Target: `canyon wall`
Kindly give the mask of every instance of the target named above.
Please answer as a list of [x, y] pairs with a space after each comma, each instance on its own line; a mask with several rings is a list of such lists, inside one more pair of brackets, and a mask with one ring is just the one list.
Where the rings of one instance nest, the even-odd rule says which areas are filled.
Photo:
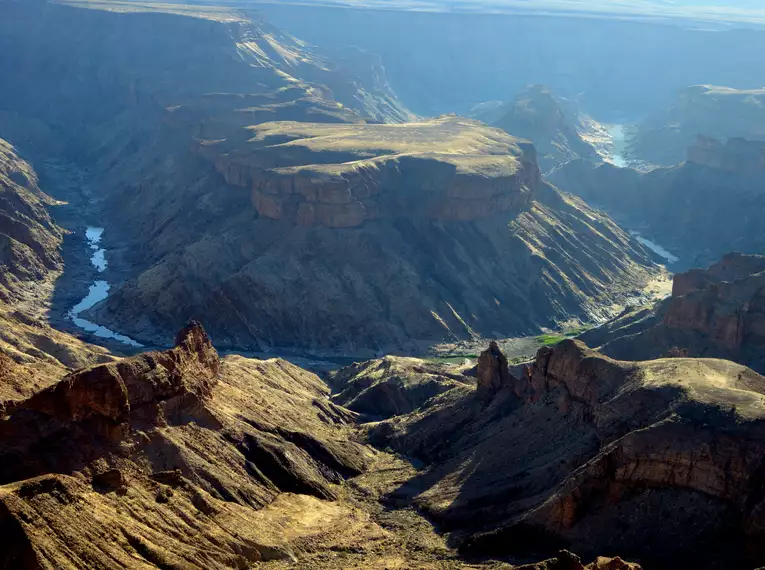
[[672, 296], [653, 309], [627, 312], [614, 321], [583, 335], [583, 339], [594, 346], [600, 346], [603, 352], [617, 358], [633, 360], [642, 360], [671, 355], [724, 358], [745, 364], [760, 372], [765, 372], [765, 362], [762, 357], [762, 350], [765, 345], [764, 325], [765, 321], [765, 257], [753, 255], [729, 254], [706, 270], [697, 269], [675, 275]]
[[[257, 214], [268, 219], [285, 219], [302, 226], [357, 227], [370, 220], [406, 217], [448, 221], [475, 221], [526, 207], [541, 182], [533, 145], [502, 135], [468, 120], [448, 116], [427, 121], [398, 126], [264, 123], [250, 129], [252, 144], [214, 158], [216, 167], [228, 183], [250, 189]], [[201, 148], [208, 156], [215, 148], [208, 145]]]
[[593, 164], [587, 161], [574, 161], [556, 170], [548, 179], [564, 190], [573, 193], [607, 212], [628, 228], [637, 230], [646, 238], [660, 245], [680, 260], [671, 266], [677, 271], [709, 266], [731, 251], [758, 255], [765, 250], [765, 235], [761, 230], [760, 212], [765, 205], [763, 142], [731, 139], [726, 142], [694, 135], [696, 142], [687, 149], [688, 160], [675, 166], [642, 172], [627, 168], [618, 168], [609, 164]]
[[[110, 240], [110, 298], [83, 316], [147, 344], [169, 345], [173, 332], [193, 317], [205, 323], [216, 344], [243, 349], [287, 347], [371, 355], [388, 350], [420, 351], [423, 344], [478, 335], [527, 334], [565, 322], [608, 318], [619, 305], [643, 296], [642, 287], [658, 272], [641, 247], [607, 217], [542, 182], [533, 147], [503, 132], [455, 116], [396, 125], [411, 116], [392, 94], [380, 69], [355, 72], [348, 65], [370, 60], [346, 58], [340, 63], [247, 13], [173, 6], [159, 8], [119, 5], [110, 11], [61, 5], [13, 5], [10, 9], [16, 25], [3, 32], [4, 54], [25, 53], [27, 63], [20, 68], [13, 57], [0, 57], [0, 69], [18, 80], [18, 89], [0, 96], [6, 126], [35, 118], [66, 143], [66, 156], [88, 171]], [[44, 95], [62, 93], [62, 113], [49, 113]]]
[[763, 432], [765, 378], [744, 366], [721, 360], [680, 358], [640, 362], [614, 361], [576, 341], [566, 340], [554, 347], [541, 348], [532, 363], [508, 370], [507, 362], [494, 345], [478, 357], [477, 387], [442, 384], [447, 390], [423, 403], [418, 409], [367, 426], [370, 441], [417, 457], [426, 467], [417, 478], [406, 482], [387, 496], [391, 504], [415, 503], [452, 535], [463, 552], [476, 555], [527, 557], [568, 547], [586, 553], [606, 549], [640, 561], [645, 567], [711, 569], [757, 567], [765, 558], [761, 545], [761, 471], [765, 455]]
[[765, 113], [763, 109], [765, 89], [736, 89], [729, 87], [709, 85], [696, 85], [680, 90], [672, 104], [648, 117], [639, 124], [630, 144], [629, 152], [632, 157], [655, 165], [672, 165], [680, 162], [685, 158], [686, 149], [691, 146], [699, 135], [721, 139], [732, 139], [765, 140]]

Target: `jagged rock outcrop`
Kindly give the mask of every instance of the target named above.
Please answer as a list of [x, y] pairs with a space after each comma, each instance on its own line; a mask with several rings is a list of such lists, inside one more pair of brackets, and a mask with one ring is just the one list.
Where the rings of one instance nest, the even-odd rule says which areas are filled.
[[12, 415], [20, 410], [48, 416], [51, 420], [62, 424], [86, 422], [91, 430], [110, 439], [122, 437], [127, 423], [133, 415], [145, 415], [147, 420], [156, 422], [160, 425], [178, 419], [167, 417], [188, 408], [201, 406], [210, 399], [220, 368], [218, 356], [205, 332], [198, 323], [192, 323], [178, 334], [175, 348], [163, 353], [152, 353], [71, 373], [58, 383], [7, 409], [5, 413]]
[[485, 398], [490, 398], [500, 390], [508, 387], [512, 385], [507, 359], [495, 341], [491, 341], [489, 348], [480, 354], [478, 359], [476, 371], [477, 385], [477, 391], [479, 395]]
[[765, 361], [762, 356], [765, 339], [763, 332], [765, 320], [765, 256], [729, 254], [706, 270], [695, 269], [675, 276], [671, 298], [649, 310], [628, 312], [612, 322], [586, 333], [582, 339], [600, 348], [605, 353], [621, 359], [640, 360], [670, 355], [678, 351], [688, 356], [726, 358], [749, 366], [761, 372], [765, 372]]
[[539, 557], [558, 544], [592, 557], [607, 546], [650, 567], [731, 568], [761, 564], [765, 555], [759, 548], [760, 469], [765, 459], [765, 378], [751, 370], [728, 361], [683, 358], [640, 362], [614, 361], [576, 341], [567, 340], [553, 348], [541, 348], [533, 365], [487, 403], [477, 392], [450, 390], [410, 415], [393, 418], [368, 428], [371, 441], [411, 454], [428, 466], [388, 497], [392, 502], [413, 500], [457, 539], [466, 552]]
[[732, 139], [724, 143], [701, 137], [688, 151], [688, 161], [669, 168], [659, 168], [645, 173], [608, 164], [595, 165], [588, 161], [574, 161], [558, 169], [549, 177], [551, 182], [606, 211], [627, 228], [635, 229], [680, 260], [672, 265], [677, 270], [710, 265], [730, 251], [758, 254], [765, 251], [765, 236], [760, 228], [759, 216], [753, 214], [765, 206], [765, 192], [761, 181], [765, 172], [764, 146], [762, 142]]
[[[762, 108], [765, 97], [765, 89], [740, 90], [722, 86], [698, 85], [681, 90], [673, 104], [668, 108], [655, 114], [639, 124], [631, 143], [630, 153], [634, 158], [658, 165], [671, 165], [681, 162], [685, 157], [686, 149], [693, 145], [698, 135], [722, 139], [736, 139], [765, 140], [765, 113]], [[715, 144], [707, 139], [706, 151], [697, 144], [691, 158], [703, 158], [706, 152], [714, 149], [713, 155], [719, 155]]]
[[450, 366], [426, 362], [418, 359], [392, 356], [387, 356], [381, 359], [357, 363], [333, 372], [329, 376], [328, 380], [335, 392], [333, 402], [366, 416], [385, 418], [410, 413], [424, 404], [430, 399], [451, 389], [468, 385], [470, 381]]
[[[327, 401], [328, 391], [317, 377], [283, 361], [253, 361], [233, 356], [221, 361], [201, 327], [194, 322], [179, 334], [176, 347], [166, 352], [153, 352], [74, 372], [56, 384], [6, 408], [0, 426], [0, 525], [19, 540], [0, 554], [3, 568], [22, 563], [30, 567], [145, 567], [234, 568], [264, 559], [294, 556], [291, 541], [318, 531], [304, 517], [327, 516], [329, 524], [351, 514], [346, 506], [328, 507], [321, 502], [338, 497], [334, 487], [346, 477], [362, 473], [373, 457], [370, 450], [349, 440], [346, 433], [353, 414]], [[361, 522], [360, 536], [371, 536]]]

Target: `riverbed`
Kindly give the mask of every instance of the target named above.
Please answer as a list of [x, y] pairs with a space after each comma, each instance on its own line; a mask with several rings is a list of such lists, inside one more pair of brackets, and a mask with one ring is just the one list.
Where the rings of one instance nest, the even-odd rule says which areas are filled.
[[[136, 341], [103, 326], [83, 318], [79, 315], [107, 298], [110, 288], [109, 283], [103, 279], [96, 279], [89, 287], [88, 294], [68, 311], [67, 317], [79, 328], [100, 338], [115, 340], [129, 346], [139, 348], [143, 346]], [[107, 269], [106, 251], [101, 245], [101, 241], [104, 231], [102, 227], [88, 226], [85, 232], [87, 246], [92, 253], [89, 261], [99, 276]]]
[[626, 154], [628, 143], [625, 126], [620, 124], [606, 125], [607, 131], [611, 138], [611, 147], [607, 161], [616, 166], [622, 168], [628, 167], [629, 163]]
[[630, 233], [638, 242], [664, 259], [669, 263], [676, 263], [680, 261], [680, 259], [661, 246], [652, 241], [645, 238], [637, 232], [631, 231]]

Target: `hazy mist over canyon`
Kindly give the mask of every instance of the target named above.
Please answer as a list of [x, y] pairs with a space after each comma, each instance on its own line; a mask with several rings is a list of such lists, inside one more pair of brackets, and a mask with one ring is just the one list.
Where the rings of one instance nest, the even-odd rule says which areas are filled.
[[681, 0], [287, 0], [0, 0], [0, 569], [108, 569], [753, 570], [765, 568], [765, 52], [765, 8], [759, 1]]

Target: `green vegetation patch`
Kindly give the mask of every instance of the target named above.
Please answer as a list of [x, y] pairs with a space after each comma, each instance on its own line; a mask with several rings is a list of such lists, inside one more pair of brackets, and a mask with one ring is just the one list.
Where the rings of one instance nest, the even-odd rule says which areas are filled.
[[431, 357], [424, 359], [428, 362], [439, 364], [462, 364], [466, 359], [470, 359], [474, 360], [479, 357], [475, 354], [466, 354], [464, 355], [452, 355], [436, 357]]
[[569, 337], [565, 335], [551, 334], [546, 334], [535, 337], [535, 340], [543, 346], [554, 346], [558, 344]]

